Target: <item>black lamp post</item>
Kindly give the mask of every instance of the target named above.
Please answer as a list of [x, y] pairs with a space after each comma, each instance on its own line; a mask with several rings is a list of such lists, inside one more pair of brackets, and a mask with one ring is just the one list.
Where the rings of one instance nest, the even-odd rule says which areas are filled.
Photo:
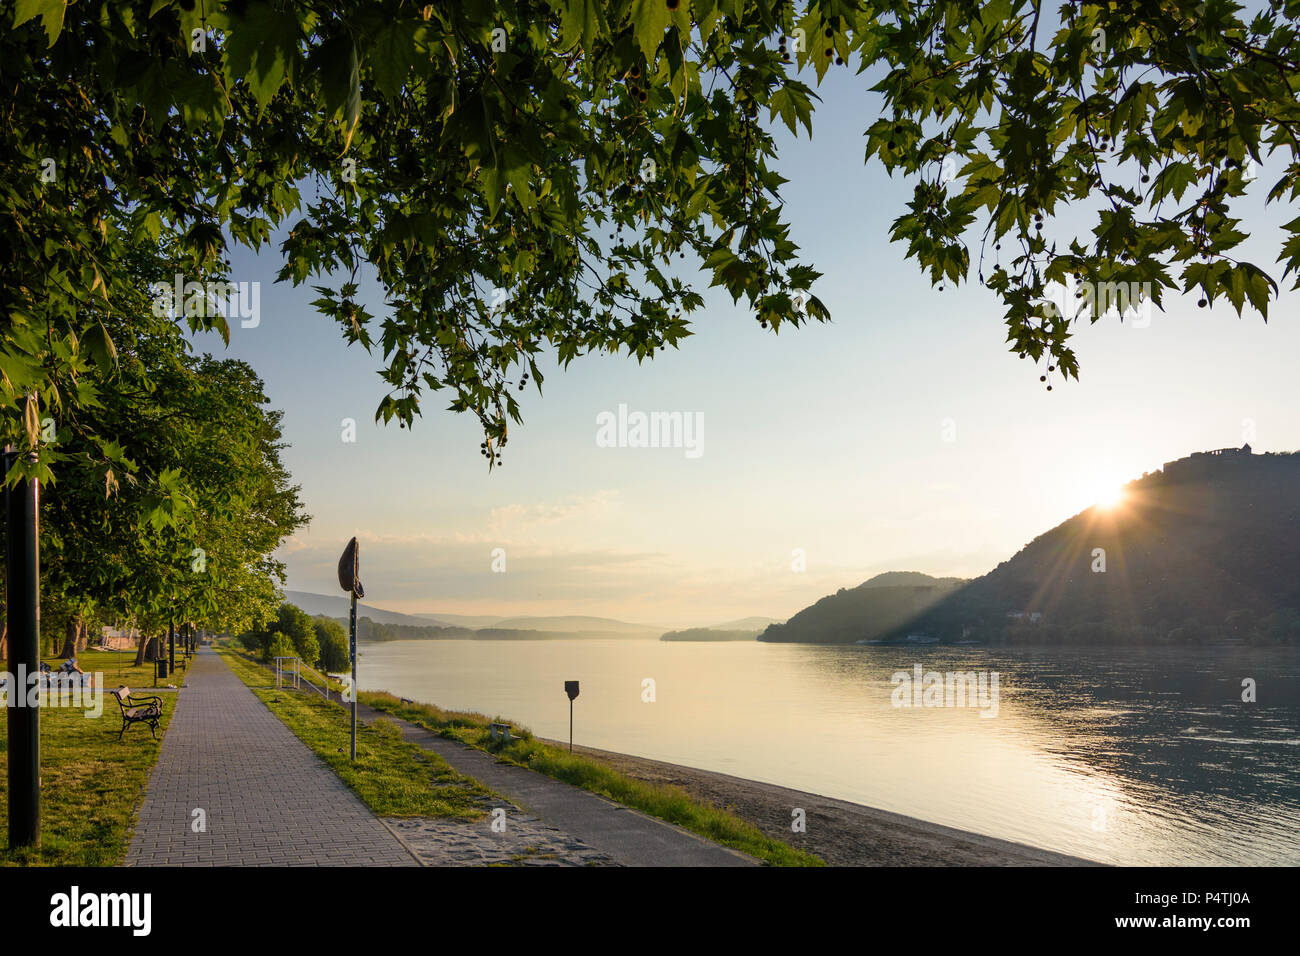
[[357, 681], [357, 638], [356, 634], [357, 620], [357, 599], [364, 596], [364, 590], [359, 578], [359, 545], [356, 537], [353, 537], [343, 552], [338, 565], [339, 582], [342, 589], [350, 594], [350, 650], [352, 685], [351, 690], [351, 759], [356, 760]]
[[[8, 689], [8, 835], [10, 848], [40, 845], [40, 708], [27, 706], [27, 681], [40, 673], [39, 582], [39, 484], [35, 479], [22, 481], [6, 489], [6, 600], [10, 685]], [[4, 453], [6, 475], [18, 458], [19, 453], [9, 445]]]

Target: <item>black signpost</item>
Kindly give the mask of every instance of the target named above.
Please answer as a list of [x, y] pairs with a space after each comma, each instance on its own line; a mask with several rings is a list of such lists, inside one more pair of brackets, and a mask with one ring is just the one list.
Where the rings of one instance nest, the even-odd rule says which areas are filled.
[[338, 565], [339, 582], [342, 589], [350, 594], [350, 635], [349, 642], [351, 666], [351, 759], [356, 760], [357, 681], [357, 639], [356, 635], [357, 619], [357, 599], [364, 596], [364, 590], [359, 579], [359, 545], [356, 537], [353, 537], [343, 552]]
[[[21, 481], [6, 489], [6, 603], [9, 657], [8, 713], [8, 836], [10, 849], [40, 845], [40, 708], [28, 705], [28, 678], [40, 673], [38, 481]], [[17, 460], [19, 452], [7, 446], [4, 453], [5, 474]]]
[[566, 681], [564, 687], [570, 703], [570, 733], [569, 752], [572, 753], [573, 745], [573, 702], [579, 694], [579, 681], [574, 680], [572, 681]]

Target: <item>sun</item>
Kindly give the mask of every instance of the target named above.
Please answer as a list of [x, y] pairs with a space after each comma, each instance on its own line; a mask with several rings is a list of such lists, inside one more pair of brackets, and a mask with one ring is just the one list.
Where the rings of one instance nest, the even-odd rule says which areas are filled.
[[1102, 488], [1097, 496], [1096, 503], [1097, 507], [1103, 510], [1110, 510], [1116, 507], [1123, 502], [1125, 496], [1124, 487], [1121, 485], [1114, 485]]
[[1125, 509], [1131, 497], [1130, 482], [1126, 479], [1123, 468], [1090, 463], [1077, 468], [1071, 476], [1067, 486], [1069, 494], [1068, 507], [1075, 514], [1091, 510], [1104, 514], [1120, 513]]

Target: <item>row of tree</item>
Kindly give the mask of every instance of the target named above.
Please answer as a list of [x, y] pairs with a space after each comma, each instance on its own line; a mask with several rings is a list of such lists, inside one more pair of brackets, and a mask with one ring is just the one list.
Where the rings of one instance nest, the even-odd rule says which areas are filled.
[[268, 663], [276, 657], [299, 657], [305, 662], [329, 672], [343, 671], [349, 666], [350, 660], [347, 634], [339, 622], [326, 616], [313, 617], [295, 605], [282, 603], [273, 619], [247, 630], [239, 636], [240, 643], [248, 650], [259, 655]]
[[[187, 623], [239, 632], [274, 616], [285, 574], [273, 551], [307, 519], [281, 455], [281, 413], [268, 408], [261, 380], [246, 363], [193, 354], [178, 317], [103, 309], [98, 320], [112, 351], [85, 363], [63, 386], [75, 392], [38, 407], [39, 443], [46, 458], [58, 467], [57, 480], [42, 483], [40, 513], [42, 619], [51, 652], [71, 656], [91, 642], [104, 624], [132, 625], [140, 630], [136, 662], [144, 662], [150, 638]], [[108, 456], [103, 455], [104, 436], [111, 436]]]
[[399, 624], [375, 621], [367, 616], [363, 616], [358, 619], [358, 640], [370, 642], [382, 642], [400, 640], [473, 639], [476, 633], [475, 629], [459, 626], [421, 625]]

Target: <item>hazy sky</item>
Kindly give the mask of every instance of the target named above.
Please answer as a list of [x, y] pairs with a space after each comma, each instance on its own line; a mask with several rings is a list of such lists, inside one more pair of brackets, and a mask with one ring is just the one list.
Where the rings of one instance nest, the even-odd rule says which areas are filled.
[[[227, 355], [247, 360], [263, 375], [272, 404], [285, 410], [286, 458], [314, 521], [283, 548], [289, 588], [339, 594], [333, 566], [349, 536], [359, 535], [367, 602], [396, 611], [480, 614], [592, 614], [669, 626], [706, 625], [741, 616], [787, 617], [822, 596], [890, 568], [969, 577], [982, 573], [1117, 484], [1193, 451], [1240, 445], [1253, 427], [1255, 451], [1300, 449], [1296, 395], [1297, 297], [1285, 291], [1266, 325], [1258, 314], [1171, 297], [1146, 329], [1108, 319], [1076, 335], [1082, 380], [1044, 391], [1033, 363], [1008, 353], [998, 299], [974, 284], [937, 292], [886, 235], [910, 195], [910, 184], [863, 165], [863, 131], [881, 110], [868, 78], [832, 69], [816, 114], [814, 140], [779, 135], [793, 239], [824, 276], [813, 289], [834, 314], [833, 323], [772, 335], [718, 290], [709, 290], [692, 339], [642, 366], [627, 357], [589, 357], [548, 372], [543, 395], [523, 393], [525, 424], [512, 430], [503, 468], [488, 474], [475, 419], [442, 410], [445, 401], [426, 395], [425, 416], [411, 432], [372, 424], [384, 387], [374, 372], [379, 360], [345, 344], [338, 329], [311, 308], [311, 288], [273, 284], [279, 253], [235, 253], [233, 279], [261, 281], [261, 323], [253, 329], [234, 327]], [[703, 415], [701, 454], [691, 459], [682, 449], [597, 447], [597, 416], [623, 404], [631, 411], [678, 411]], [[1242, 211], [1255, 237], [1241, 249], [1274, 276], [1280, 224], [1296, 214], [1262, 202], [1277, 173], [1267, 164]], [[344, 418], [358, 421], [356, 443], [341, 441]], [[505, 549], [506, 573], [492, 572], [494, 548]], [[806, 554], [806, 571], [792, 570], [795, 548]], [[1069, 237], [1068, 222], [1055, 226], [1058, 240]], [[218, 338], [202, 344], [222, 355]]]

